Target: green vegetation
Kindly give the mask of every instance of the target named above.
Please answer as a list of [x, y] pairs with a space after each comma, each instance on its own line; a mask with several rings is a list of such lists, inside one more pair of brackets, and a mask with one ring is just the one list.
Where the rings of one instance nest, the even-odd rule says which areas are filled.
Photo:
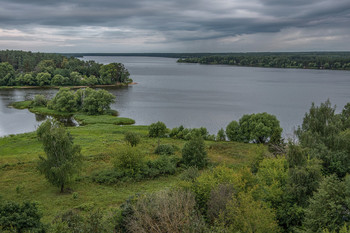
[[[37, 172], [38, 156], [43, 156], [45, 152], [35, 133], [30, 133], [0, 138], [0, 195], [1, 201], [12, 201], [18, 203], [25, 201], [38, 201], [37, 208], [43, 215], [41, 221], [52, 232], [102, 231], [133, 232], [153, 232], [155, 228], [162, 232], [347, 232], [350, 225], [350, 181], [347, 162], [350, 155], [349, 146], [349, 104], [338, 114], [328, 101], [319, 106], [312, 105], [309, 112], [305, 115], [302, 126], [297, 130], [298, 143], [288, 142], [279, 144], [283, 149], [281, 153], [270, 152], [268, 144], [274, 142], [269, 130], [248, 142], [204, 140], [204, 130], [197, 129], [188, 134], [188, 140], [176, 137], [186, 129], [167, 130], [162, 127], [161, 134], [150, 137], [150, 126], [120, 126], [112, 124], [96, 123], [66, 129], [74, 139], [74, 144], [80, 145], [83, 161], [80, 174], [76, 175], [63, 194], [45, 180], [44, 176]], [[265, 119], [278, 120], [273, 117], [249, 118], [249, 123], [260, 125], [258, 129], [264, 128]], [[124, 138], [127, 132], [140, 136], [141, 140], [135, 147]], [[158, 146], [158, 136], [162, 136], [162, 147]], [[171, 147], [183, 149], [167, 153]], [[46, 123], [37, 132], [43, 132]], [[241, 130], [240, 122], [235, 125]]]
[[124, 138], [126, 142], [130, 144], [132, 147], [137, 146], [138, 143], [139, 145], [141, 138], [140, 140], [140, 135], [137, 134], [132, 132], [126, 132], [125, 134], [125, 138]]
[[37, 232], [44, 232], [44, 227], [40, 220], [42, 216], [39, 211], [36, 203], [32, 202], [25, 202], [20, 204], [10, 201], [7, 201], [0, 203], [0, 232], [6, 231], [11, 232], [22, 232], [26, 231]]
[[242, 53], [220, 54], [190, 54], [184, 58], [180, 58], [177, 62], [184, 63], [216, 64], [258, 67], [283, 68], [326, 69], [341, 70], [350, 70], [350, 52], [308, 52], [300, 53], [296, 52], [294, 53]]
[[67, 183], [71, 181], [74, 175], [80, 170], [82, 164], [82, 158], [80, 153], [81, 149], [78, 145], [73, 145], [73, 139], [69, 133], [67, 133], [63, 126], [57, 121], [47, 120], [38, 128], [37, 133], [39, 139], [43, 144], [44, 149], [46, 156], [46, 158], [39, 156], [40, 160], [38, 163], [38, 169], [40, 173], [44, 174], [46, 179], [52, 184], [59, 187], [62, 193], [64, 191], [64, 187]]
[[281, 139], [282, 128], [280, 127], [279, 122], [275, 116], [265, 113], [258, 113], [256, 114], [245, 115], [238, 121], [240, 122], [233, 121], [227, 126], [226, 130], [226, 134], [230, 141], [236, 141], [247, 142], [262, 143], [270, 142], [273, 143], [280, 143]]
[[207, 153], [205, 148], [204, 139], [199, 135], [193, 135], [191, 139], [187, 142], [185, 144], [182, 150], [182, 155], [183, 161], [186, 166], [193, 167], [203, 168], [207, 165], [208, 161], [207, 160]]
[[36, 95], [33, 101], [21, 101], [12, 103], [12, 106], [19, 109], [23, 109], [27, 108], [34, 113], [44, 115], [49, 115], [57, 117], [74, 117], [81, 125], [94, 124], [104, 124], [127, 125], [136, 123], [133, 119], [128, 118], [116, 117], [119, 114], [114, 110], [110, 110], [110, 105], [114, 100], [115, 97], [111, 94], [104, 90], [98, 90], [98, 91], [88, 88], [84, 89], [80, 89], [75, 92], [67, 88], [60, 88], [57, 94], [49, 102], [43, 95]]
[[110, 85], [123, 84], [131, 83], [133, 81], [129, 77], [130, 74], [123, 64], [119, 63], [112, 63], [107, 65], [103, 65], [92, 61], [83, 61], [76, 58], [57, 54], [43, 53], [35, 53], [20, 51], [13, 51], [7, 50], [5, 51], [0, 51], [0, 86], [78, 86]]

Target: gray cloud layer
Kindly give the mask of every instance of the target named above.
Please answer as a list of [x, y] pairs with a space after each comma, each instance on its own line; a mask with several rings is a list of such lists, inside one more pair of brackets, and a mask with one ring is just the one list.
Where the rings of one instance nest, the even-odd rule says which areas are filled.
[[30, 47], [26, 50], [40, 50], [62, 51], [71, 50], [83, 52], [130, 52], [175, 51], [179, 50], [193, 52], [203, 51], [216, 52], [242, 51], [335, 50], [350, 50], [348, 42], [350, 34], [350, 0], [296, 0], [292, 1], [272, 0], [190, 0], [167, 0], [103, 0], [99, 1], [83, 0], [63, 0], [59, 1], [45, 0], [1, 0], [0, 17], [0, 49]]

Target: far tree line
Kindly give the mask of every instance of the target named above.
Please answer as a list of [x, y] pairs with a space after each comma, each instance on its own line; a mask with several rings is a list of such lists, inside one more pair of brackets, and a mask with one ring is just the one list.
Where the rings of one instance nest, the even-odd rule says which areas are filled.
[[342, 52], [335, 52], [331, 53], [244, 53], [226, 54], [200, 55], [198, 56], [194, 55], [191, 57], [181, 58], [177, 61], [180, 63], [189, 63], [212, 64], [220, 64], [242, 66], [260, 67], [283, 68], [292, 68], [315, 69], [349, 70], [350, 70], [350, 53]]
[[109, 85], [119, 83], [129, 83], [133, 81], [129, 78], [130, 74], [123, 64], [119, 63], [113, 63], [105, 65], [100, 64], [93, 61], [85, 61], [72, 57], [68, 57], [57, 54], [35, 53], [20, 51], [0, 51], [0, 86], [78, 86], [82, 85], [86, 86], [101, 85]]

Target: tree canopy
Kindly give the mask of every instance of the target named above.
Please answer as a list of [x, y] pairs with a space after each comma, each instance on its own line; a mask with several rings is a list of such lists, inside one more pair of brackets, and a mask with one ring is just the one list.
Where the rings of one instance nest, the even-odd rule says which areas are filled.
[[278, 143], [281, 139], [282, 128], [280, 126], [279, 122], [275, 116], [264, 112], [265, 113], [249, 114], [245, 115], [238, 121], [240, 122], [233, 121], [227, 126], [226, 130], [226, 134], [230, 141], [235, 141], [248, 142], [263, 143], [270, 142], [274, 143]]
[[46, 179], [52, 184], [60, 188], [61, 192], [65, 191], [64, 190], [64, 186], [72, 180], [75, 174], [77, 174], [80, 169], [82, 161], [82, 157], [80, 153], [80, 146], [73, 144], [73, 139], [72, 137], [59, 122], [52, 120], [47, 120], [38, 128], [37, 133], [38, 138], [42, 142], [46, 157], [39, 156], [38, 168], [40, 173], [44, 174]]
[[46, 53], [35, 53], [20, 51], [13, 51], [7, 50], [5, 51], [0, 51], [0, 86], [63, 86], [84, 85], [91, 86], [99, 84], [103, 85], [121, 83], [129, 83], [133, 81], [129, 78], [130, 74], [123, 64], [119, 63], [112, 63], [107, 65], [103, 65], [92, 61], [85, 61], [72, 57], [68, 57], [63, 55]]

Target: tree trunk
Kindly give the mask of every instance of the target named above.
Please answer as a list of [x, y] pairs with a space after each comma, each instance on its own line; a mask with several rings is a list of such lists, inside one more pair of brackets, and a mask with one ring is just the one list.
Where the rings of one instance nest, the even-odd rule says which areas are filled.
[[61, 187], [61, 193], [63, 193], [64, 189], [64, 184], [62, 182]]

